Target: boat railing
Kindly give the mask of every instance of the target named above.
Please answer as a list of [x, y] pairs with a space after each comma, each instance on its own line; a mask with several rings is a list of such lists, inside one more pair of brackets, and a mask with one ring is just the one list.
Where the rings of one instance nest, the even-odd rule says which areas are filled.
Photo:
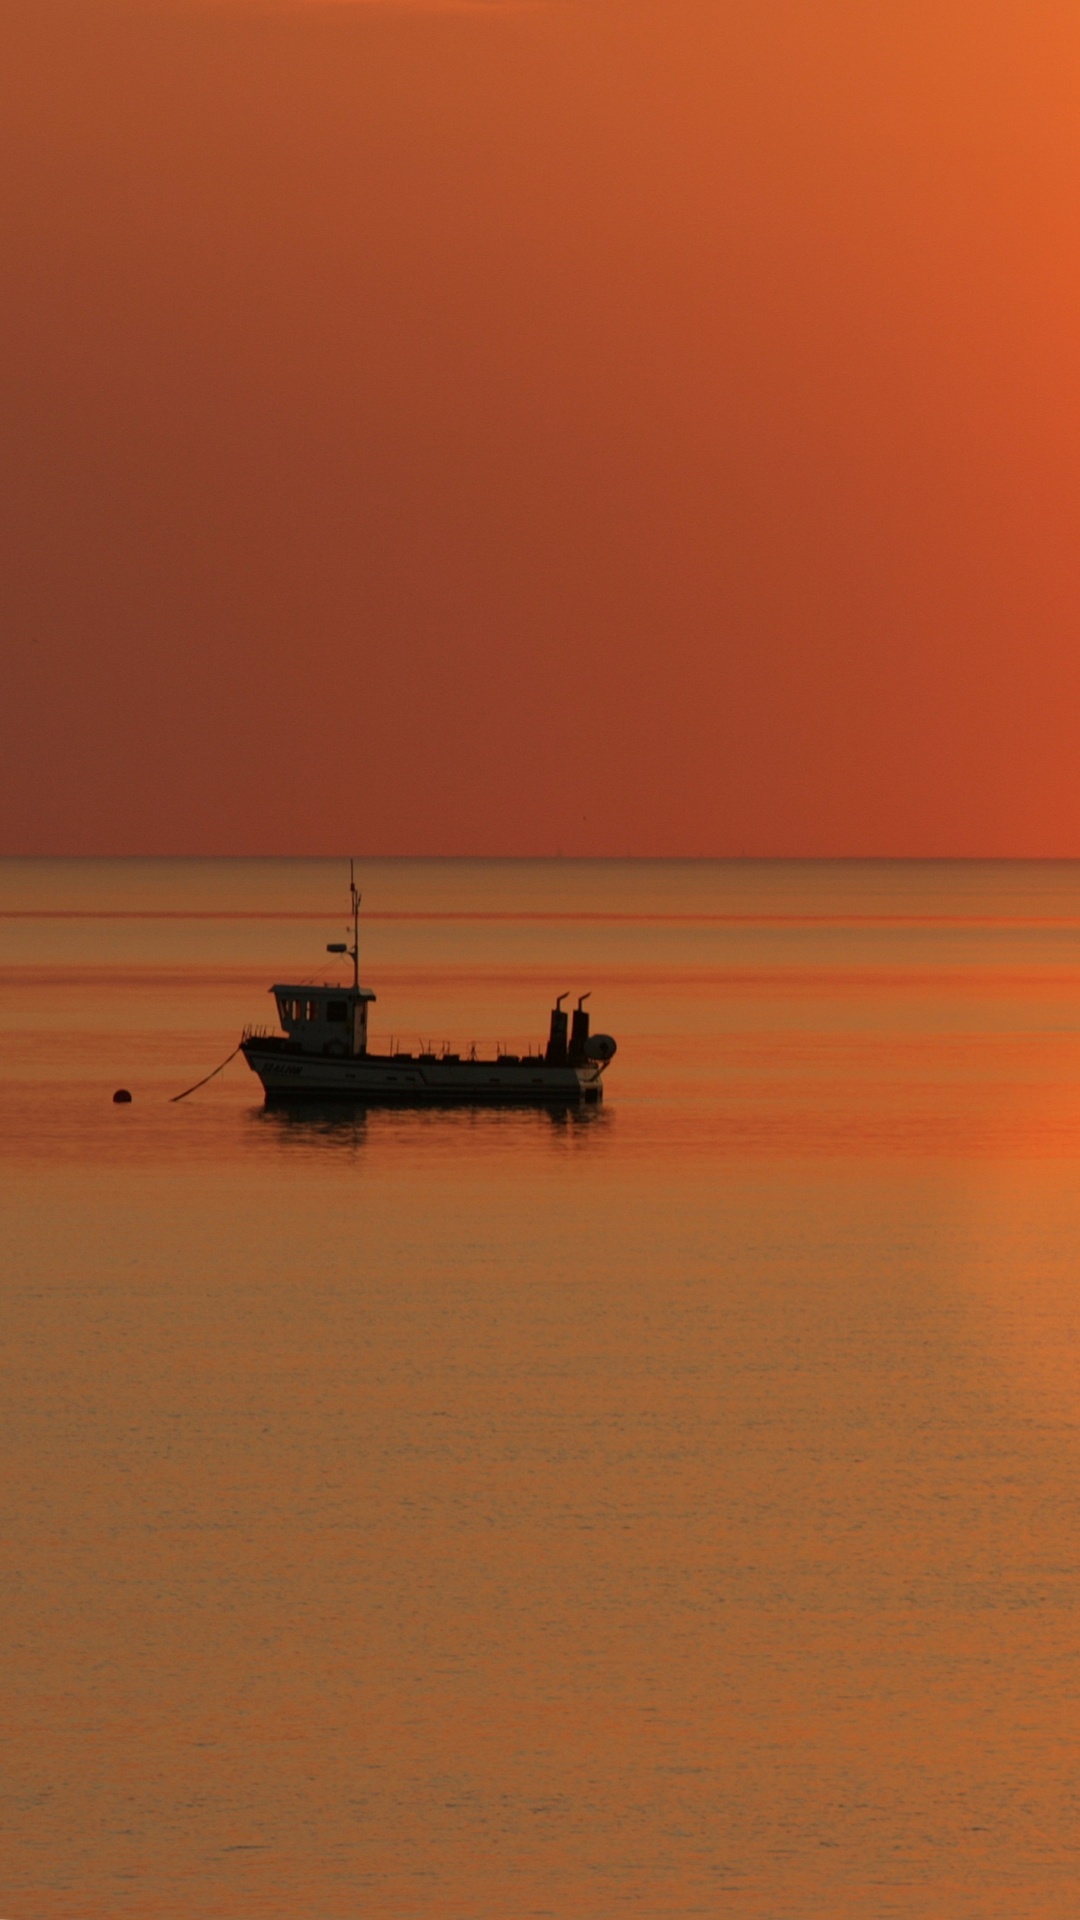
[[415, 1060], [478, 1061], [515, 1060], [542, 1057], [544, 1050], [543, 1043], [532, 1039], [518, 1039], [488, 1038], [463, 1042], [444, 1040], [435, 1041], [427, 1037], [391, 1035], [368, 1035], [368, 1051], [372, 1054]]
[[[462, 1042], [445, 1039], [435, 1040], [425, 1036], [403, 1036], [392, 1033], [388, 1035], [369, 1035], [366, 1048], [370, 1054], [405, 1059], [454, 1062], [535, 1059], [544, 1057], [544, 1043], [533, 1038], [487, 1038]], [[281, 1039], [280, 1030], [265, 1024], [248, 1024], [243, 1029], [241, 1041]]]

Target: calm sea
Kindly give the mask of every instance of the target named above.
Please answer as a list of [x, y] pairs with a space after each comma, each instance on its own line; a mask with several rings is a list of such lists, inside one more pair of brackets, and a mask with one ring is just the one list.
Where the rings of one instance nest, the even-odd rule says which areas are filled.
[[325, 942], [344, 937], [347, 873], [341, 862], [0, 862], [2, 1254], [0, 1438], [0, 1911], [6, 1920], [503, 1920], [683, 1916], [1073, 1920], [1080, 1903], [1080, 874], [1075, 865], [440, 862], [364, 861], [363, 973], [379, 994], [374, 1030], [389, 1039], [517, 1044], [543, 1036], [553, 994], [591, 990], [594, 1024], [620, 1041], [600, 1111], [270, 1113], [242, 1059], [183, 1104], [169, 1102], [270, 1014], [269, 982], [323, 974]]

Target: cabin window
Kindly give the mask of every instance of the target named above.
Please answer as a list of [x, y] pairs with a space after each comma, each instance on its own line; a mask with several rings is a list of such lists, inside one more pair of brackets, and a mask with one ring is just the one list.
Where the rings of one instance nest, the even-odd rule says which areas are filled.
[[329, 1000], [326, 1005], [326, 1018], [328, 1022], [341, 1023], [346, 1023], [348, 1018], [348, 1006], [345, 1000]]
[[306, 1003], [306, 1017], [308, 1021], [318, 1021], [320, 1017], [320, 1004], [318, 1000], [314, 999], [309, 999]]
[[292, 1014], [292, 1002], [284, 996], [278, 996], [278, 1003], [279, 1018], [282, 1026], [290, 1025]]

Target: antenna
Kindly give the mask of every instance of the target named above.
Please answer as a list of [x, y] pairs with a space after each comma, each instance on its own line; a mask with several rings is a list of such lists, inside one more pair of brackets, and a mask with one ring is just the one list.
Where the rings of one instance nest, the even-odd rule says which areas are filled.
[[361, 895], [355, 884], [355, 861], [350, 857], [350, 890], [354, 937], [350, 955], [353, 961], [354, 971], [354, 989], [359, 990], [359, 946], [358, 929]]

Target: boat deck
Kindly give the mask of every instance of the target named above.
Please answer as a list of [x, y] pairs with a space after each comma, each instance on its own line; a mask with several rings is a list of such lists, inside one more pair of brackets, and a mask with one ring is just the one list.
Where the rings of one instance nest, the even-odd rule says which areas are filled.
[[262, 1081], [268, 1100], [313, 1098], [406, 1103], [530, 1104], [595, 1102], [602, 1098], [602, 1071], [593, 1061], [553, 1063], [540, 1056], [499, 1055], [488, 1059], [460, 1057], [453, 1054], [405, 1053], [334, 1055], [306, 1051], [296, 1042], [283, 1037], [248, 1035], [241, 1046], [249, 1065]]

